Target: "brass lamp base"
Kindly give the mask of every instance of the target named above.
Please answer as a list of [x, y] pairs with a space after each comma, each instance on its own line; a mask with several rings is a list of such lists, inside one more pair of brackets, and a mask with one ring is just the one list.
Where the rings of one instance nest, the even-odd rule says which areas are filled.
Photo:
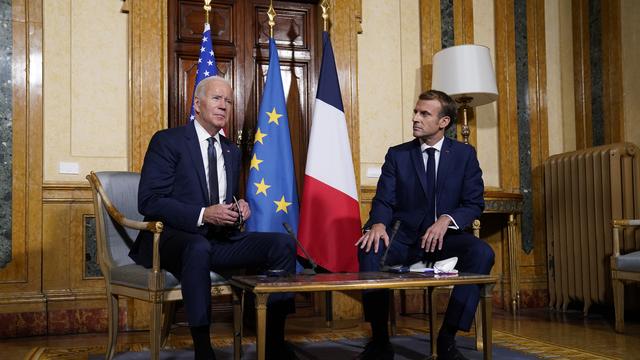
[[467, 96], [462, 96], [458, 98], [457, 97], [456, 102], [460, 103], [463, 114], [463, 122], [461, 131], [462, 139], [465, 144], [469, 144], [470, 129], [468, 125], [468, 111], [470, 111], [470, 107], [468, 105], [474, 98]]

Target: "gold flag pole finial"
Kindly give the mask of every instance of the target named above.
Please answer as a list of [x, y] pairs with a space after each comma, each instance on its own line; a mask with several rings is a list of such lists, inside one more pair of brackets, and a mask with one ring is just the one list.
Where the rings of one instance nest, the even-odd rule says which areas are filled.
[[204, 0], [205, 5], [203, 7], [205, 11], [205, 23], [209, 23], [209, 14], [212, 8], [210, 4], [212, 0]]
[[270, 29], [270, 37], [274, 38], [273, 37], [273, 29], [275, 25], [275, 21], [276, 13], [273, 7], [273, 1], [271, 0], [270, 3], [269, 9], [268, 9], [267, 13], [269, 20], [268, 25], [269, 23]]
[[329, 2], [328, 0], [323, 0], [320, 6], [321, 6], [322, 10], [323, 26], [324, 31], [327, 32], [328, 30], [328, 22], [329, 16], [328, 11], [330, 7]]

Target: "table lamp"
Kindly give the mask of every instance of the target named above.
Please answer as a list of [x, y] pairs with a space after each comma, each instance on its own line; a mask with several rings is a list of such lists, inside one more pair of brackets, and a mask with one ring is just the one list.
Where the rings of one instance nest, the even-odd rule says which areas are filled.
[[463, 114], [462, 136], [463, 142], [468, 144], [470, 132], [468, 124], [468, 112], [471, 107], [487, 104], [496, 100], [498, 96], [494, 70], [491, 61], [489, 48], [478, 45], [469, 44], [445, 48], [434, 55], [433, 60], [432, 89], [443, 91], [453, 98], [459, 104]]

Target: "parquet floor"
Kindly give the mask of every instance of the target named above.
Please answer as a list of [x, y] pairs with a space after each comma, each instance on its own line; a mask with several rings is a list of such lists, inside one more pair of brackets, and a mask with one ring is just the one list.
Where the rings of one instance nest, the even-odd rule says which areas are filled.
[[[494, 329], [501, 332], [493, 338], [509, 338], [511, 334], [525, 339], [519, 339], [524, 346], [549, 346], [556, 350], [566, 348], [566, 355], [553, 358], [595, 358], [599, 355], [609, 358], [630, 359], [640, 359], [640, 321], [631, 319], [627, 320], [625, 335], [613, 332], [612, 319], [598, 315], [583, 317], [581, 312], [560, 313], [544, 309], [525, 309], [515, 316], [503, 311], [494, 311]], [[97, 346], [106, 344], [106, 334], [82, 334], [78, 335], [34, 337], [0, 340], [0, 358], [8, 360], [23, 359], [36, 347], [58, 347], [63, 348], [83, 346]], [[339, 332], [348, 332], [366, 330], [367, 326], [358, 322], [337, 322], [332, 330], [327, 327], [321, 318], [294, 318], [288, 323], [287, 334], [318, 336]], [[424, 315], [401, 316], [398, 321], [398, 327], [422, 328], [426, 325]], [[147, 343], [148, 336], [146, 332], [129, 332], [120, 335], [118, 343]], [[229, 324], [214, 324], [214, 342], [217, 337], [231, 336], [231, 328]], [[172, 335], [180, 341], [189, 341], [188, 329], [183, 327], [175, 330]], [[577, 350], [593, 354], [595, 357], [571, 357]]]

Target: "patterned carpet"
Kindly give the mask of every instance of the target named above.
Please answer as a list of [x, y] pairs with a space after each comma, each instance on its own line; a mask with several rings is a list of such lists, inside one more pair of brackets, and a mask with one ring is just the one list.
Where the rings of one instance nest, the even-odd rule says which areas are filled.
[[[493, 330], [494, 359], [510, 359], [514, 358], [527, 359], [535, 358], [548, 359], [576, 359], [585, 360], [613, 358], [587, 352], [578, 349], [559, 346], [533, 339]], [[303, 359], [326, 358], [317, 354], [318, 349], [323, 346], [319, 343], [325, 342], [342, 347], [341, 351], [345, 349], [344, 356], [334, 356], [334, 360], [351, 358], [351, 355], [358, 353], [369, 335], [367, 331], [359, 330], [328, 333], [320, 333], [312, 336], [300, 335], [291, 335], [286, 338], [293, 344], [297, 354]], [[103, 358], [105, 351], [105, 346], [79, 346], [68, 348], [46, 347], [34, 348], [26, 358], [31, 360], [60, 359], [98, 359]], [[398, 337], [393, 341], [396, 348], [396, 359], [415, 359], [424, 358], [424, 354], [420, 355], [414, 351], [409, 351], [405, 349], [417, 346], [426, 349], [425, 328], [399, 328]], [[191, 353], [180, 349], [187, 349], [191, 347], [190, 339], [183, 337], [176, 339], [169, 338], [169, 343], [163, 352], [163, 359], [175, 359], [190, 358]], [[118, 349], [116, 358], [127, 359], [135, 359], [149, 357], [143, 352], [148, 350], [146, 344], [122, 344]], [[213, 339], [214, 346], [220, 358], [226, 358], [231, 354], [232, 338]], [[466, 336], [459, 339], [459, 346], [468, 357], [475, 358], [482, 358], [482, 353], [470, 350], [473, 338]], [[243, 339], [246, 358], [255, 358], [255, 337], [248, 336]]]

